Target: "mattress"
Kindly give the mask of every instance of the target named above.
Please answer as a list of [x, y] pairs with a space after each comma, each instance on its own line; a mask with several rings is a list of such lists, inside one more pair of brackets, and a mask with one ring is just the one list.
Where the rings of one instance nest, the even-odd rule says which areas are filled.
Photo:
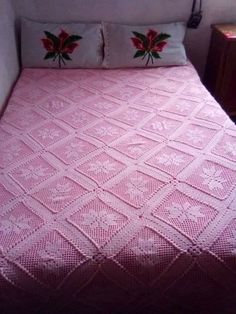
[[81, 313], [85, 314], [142, 313], [235, 313], [236, 301], [236, 127], [202, 84], [191, 63], [185, 66], [149, 69], [87, 70], [25, 69], [18, 80], [0, 124], [0, 313]]

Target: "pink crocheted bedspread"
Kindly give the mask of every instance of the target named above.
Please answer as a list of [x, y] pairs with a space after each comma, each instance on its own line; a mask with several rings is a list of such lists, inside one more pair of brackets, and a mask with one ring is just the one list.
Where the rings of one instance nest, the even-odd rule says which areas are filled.
[[71, 70], [27, 69], [23, 71], [10, 99], [8, 107], [0, 123], [0, 313], [58, 313], [106, 314], [123, 313], [199, 313], [235, 313], [236, 307], [236, 127], [202, 85], [192, 65], [154, 69], [100, 70]]

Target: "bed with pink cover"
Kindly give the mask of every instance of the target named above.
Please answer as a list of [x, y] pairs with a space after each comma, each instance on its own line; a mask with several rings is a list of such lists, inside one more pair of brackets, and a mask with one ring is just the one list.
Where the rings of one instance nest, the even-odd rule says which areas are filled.
[[81, 313], [86, 314], [147, 313], [235, 313], [236, 301], [236, 128], [221, 108], [203, 86], [192, 65], [152, 69], [83, 70], [24, 69], [14, 89], [6, 111], [0, 123], [0, 313]]

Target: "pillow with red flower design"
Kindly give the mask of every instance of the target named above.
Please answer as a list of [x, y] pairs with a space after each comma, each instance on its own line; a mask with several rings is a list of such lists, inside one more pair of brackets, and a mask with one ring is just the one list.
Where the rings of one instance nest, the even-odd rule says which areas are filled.
[[22, 19], [21, 36], [21, 44], [22, 66], [25, 67], [39, 67], [62, 68], [96, 68], [102, 66], [103, 50], [103, 44], [101, 24], [83, 23], [72, 23], [64, 24], [44, 23], [36, 22], [25, 19]]
[[187, 59], [183, 42], [185, 35], [186, 28], [184, 23], [180, 22], [165, 24], [147, 25], [145, 26], [116, 24], [103, 22], [103, 28], [105, 44], [105, 53], [104, 66], [108, 68], [133, 67], [148, 67], [163, 66], [182, 65], [186, 64]]

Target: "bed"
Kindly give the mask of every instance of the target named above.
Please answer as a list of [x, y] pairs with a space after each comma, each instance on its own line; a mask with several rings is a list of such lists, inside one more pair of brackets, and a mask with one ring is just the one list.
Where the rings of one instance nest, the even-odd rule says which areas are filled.
[[6, 111], [0, 122], [0, 313], [81, 313], [85, 314], [146, 313], [235, 313], [236, 301], [236, 127], [204, 87], [192, 65], [189, 61], [185, 66], [139, 69], [24, 69], [13, 91]]

